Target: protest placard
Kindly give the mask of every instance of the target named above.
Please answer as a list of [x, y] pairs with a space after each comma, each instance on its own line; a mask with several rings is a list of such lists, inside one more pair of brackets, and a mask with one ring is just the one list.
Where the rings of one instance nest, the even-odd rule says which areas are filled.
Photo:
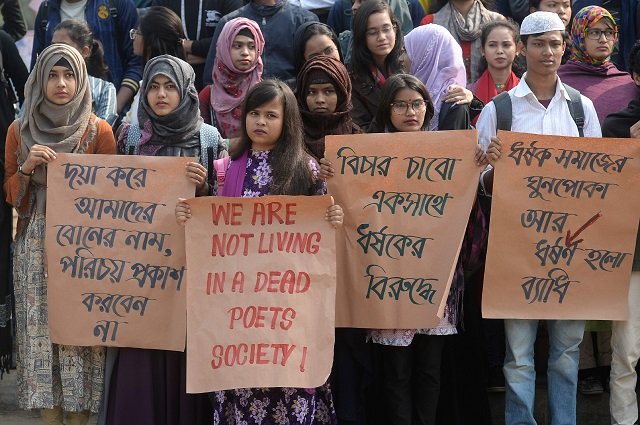
[[490, 233], [485, 273], [482, 309], [484, 317], [534, 319], [601, 319], [624, 320], [628, 313], [627, 294], [640, 212], [640, 198], [638, 190], [640, 179], [640, 143], [632, 139], [579, 138], [500, 132], [502, 156], [495, 165]]
[[97, 345], [161, 349], [181, 351], [185, 348], [186, 312], [184, 229], [175, 222], [175, 205], [177, 198], [193, 196], [195, 189], [185, 175], [185, 164], [193, 158], [57, 154], [57, 159], [48, 165], [48, 184], [46, 244], [48, 271], [48, 296], [49, 322], [52, 341], [59, 344], [81, 346]]
[[186, 225], [187, 264], [189, 268], [187, 298], [187, 392], [196, 393], [227, 389], [254, 387], [291, 387], [314, 388], [325, 383], [330, 373], [333, 357], [335, 305], [335, 230], [324, 217], [332, 199], [328, 196], [268, 196], [257, 198], [234, 198], [218, 197], [189, 199], [192, 216]]
[[477, 144], [477, 133], [473, 131], [453, 131], [449, 132], [424, 132], [331, 136], [326, 138], [326, 158], [332, 162], [336, 175], [328, 180], [329, 191], [346, 212], [344, 226], [337, 231], [338, 282], [336, 324], [340, 327], [352, 327], [386, 329], [395, 328], [423, 328], [435, 326], [442, 315], [469, 216], [477, 191], [480, 168], [475, 164], [474, 155]]

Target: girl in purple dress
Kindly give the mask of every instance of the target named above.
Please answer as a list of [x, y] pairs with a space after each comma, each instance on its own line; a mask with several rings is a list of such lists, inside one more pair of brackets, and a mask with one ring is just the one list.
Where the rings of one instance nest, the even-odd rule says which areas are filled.
[[[316, 161], [305, 152], [302, 123], [296, 99], [290, 88], [280, 81], [265, 80], [253, 87], [248, 93], [243, 106], [240, 141], [231, 148], [231, 160], [226, 173], [224, 186], [218, 195], [238, 197], [255, 197], [269, 195], [321, 195], [326, 193], [325, 182], [318, 177], [319, 167]], [[317, 388], [247, 388], [219, 391], [212, 394], [215, 425], [261, 425], [298, 424], [302, 425], [337, 424], [330, 388], [328, 382]], [[342, 225], [343, 213], [341, 206], [333, 205], [326, 210], [325, 219], [335, 226]], [[176, 220], [183, 225], [191, 216], [190, 207], [181, 200], [176, 206]]]

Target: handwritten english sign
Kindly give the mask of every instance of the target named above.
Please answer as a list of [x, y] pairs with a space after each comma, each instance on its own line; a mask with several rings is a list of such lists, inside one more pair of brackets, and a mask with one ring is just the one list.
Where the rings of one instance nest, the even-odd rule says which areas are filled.
[[480, 169], [475, 165], [474, 154], [478, 134], [474, 131], [453, 131], [355, 135], [327, 137], [326, 158], [332, 162], [336, 175], [328, 181], [329, 191], [345, 211], [345, 224], [337, 233], [338, 282], [336, 324], [340, 327], [375, 328], [380, 329], [434, 327], [442, 315], [469, 216], [476, 194]]
[[499, 318], [550, 319], [588, 319], [625, 320], [628, 313], [627, 294], [640, 212], [638, 188], [640, 181], [640, 142], [629, 139], [593, 139], [500, 132], [499, 136], [503, 144], [502, 157], [496, 164], [493, 189], [492, 213], [483, 294], [483, 317]]
[[187, 298], [187, 392], [194, 393], [252, 387], [319, 387], [328, 379], [333, 359], [336, 269], [334, 228], [324, 219], [326, 209], [332, 204], [330, 196], [269, 196], [257, 198], [206, 197], [188, 200], [193, 215], [186, 225], [187, 264], [189, 268]]
[[48, 285], [49, 320], [52, 341], [60, 344], [80, 346], [117, 346], [184, 351], [186, 336], [186, 272], [183, 228], [176, 223], [174, 210], [177, 198], [193, 196], [195, 186], [187, 180], [184, 170], [186, 162], [194, 159], [160, 157], [58, 154], [57, 159], [48, 166], [48, 185], [46, 247], [49, 280]]

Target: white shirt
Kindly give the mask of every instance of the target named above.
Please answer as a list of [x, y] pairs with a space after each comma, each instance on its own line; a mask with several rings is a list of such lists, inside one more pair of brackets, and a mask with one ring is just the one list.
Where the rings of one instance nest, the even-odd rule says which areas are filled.
[[74, 3], [70, 3], [64, 0], [60, 4], [60, 14], [61, 22], [65, 20], [74, 19], [82, 22], [86, 22], [85, 11], [87, 0], [82, 0], [78, 2]]
[[[546, 135], [579, 136], [577, 127], [570, 113], [567, 102], [570, 98], [559, 78], [557, 78], [556, 91], [547, 108], [542, 105], [537, 99], [526, 82], [526, 72], [519, 84], [508, 92], [512, 103], [512, 131]], [[496, 135], [497, 120], [495, 106], [492, 100], [484, 107], [478, 119], [477, 126], [479, 133], [479, 144], [486, 151], [491, 137]], [[581, 96], [585, 116], [584, 131], [584, 137], [602, 137], [601, 129], [595, 109], [591, 100], [584, 96]]]

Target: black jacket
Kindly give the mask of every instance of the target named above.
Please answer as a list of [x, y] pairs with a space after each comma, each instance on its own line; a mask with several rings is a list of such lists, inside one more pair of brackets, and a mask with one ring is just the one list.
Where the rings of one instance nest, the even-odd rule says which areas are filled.
[[[630, 138], [630, 128], [640, 120], [640, 99], [637, 99], [630, 102], [628, 106], [620, 111], [611, 114], [606, 117], [602, 125], [602, 137], [623, 138]], [[633, 262], [633, 271], [637, 271], [640, 270], [640, 228], [636, 243], [635, 252]]]
[[22, 38], [26, 33], [27, 29], [18, 0], [0, 0], [0, 12], [2, 15], [4, 23], [2, 29], [6, 32], [16, 41]]

